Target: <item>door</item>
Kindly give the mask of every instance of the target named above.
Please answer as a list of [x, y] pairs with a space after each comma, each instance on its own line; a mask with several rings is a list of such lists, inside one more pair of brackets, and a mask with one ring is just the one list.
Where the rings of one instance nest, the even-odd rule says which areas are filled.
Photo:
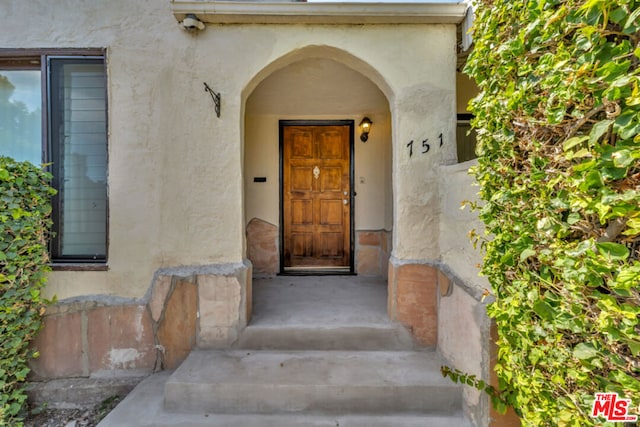
[[282, 173], [282, 265], [284, 270], [353, 271], [352, 254], [352, 169], [353, 121], [329, 122], [307, 122], [303, 124], [282, 121], [281, 125]]

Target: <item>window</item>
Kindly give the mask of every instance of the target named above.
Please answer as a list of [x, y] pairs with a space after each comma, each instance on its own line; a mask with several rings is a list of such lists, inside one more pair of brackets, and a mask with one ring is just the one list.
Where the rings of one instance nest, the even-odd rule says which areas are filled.
[[105, 62], [102, 51], [77, 53], [69, 51], [29, 53], [29, 51], [7, 52], [0, 51], [0, 154], [36, 164], [48, 164], [54, 178], [52, 185], [58, 190], [52, 201], [53, 211], [54, 235], [50, 244], [53, 263], [105, 262], [107, 257], [107, 135], [106, 82]]
[[470, 126], [470, 121], [473, 116], [470, 114], [457, 114], [457, 129], [456, 133], [457, 141], [457, 148], [458, 162], [461, 163], [476, 158], [477, 156], [475, 152], [476, 140], [476, 131]]

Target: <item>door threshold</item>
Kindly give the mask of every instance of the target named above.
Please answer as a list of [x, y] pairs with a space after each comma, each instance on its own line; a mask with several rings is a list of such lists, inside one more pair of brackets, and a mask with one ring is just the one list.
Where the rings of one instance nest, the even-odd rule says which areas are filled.
[[310, 276], [333, 275], [356, 275], [356, 272], [352, 271], [350, 267], [330, 267], [314, 266], [312, 267], [286, 267], [277, 275], [284, 276]]

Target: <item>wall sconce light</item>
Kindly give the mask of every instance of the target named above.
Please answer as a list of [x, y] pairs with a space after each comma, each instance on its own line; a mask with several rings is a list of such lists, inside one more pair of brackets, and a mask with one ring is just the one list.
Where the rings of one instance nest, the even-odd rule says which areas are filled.
[[368, 139], [369, 133], [371, 128], [372, 122], [368, 117], [364, 117], [360, 123], [359, 126], [361, 129], [361, 133], [360, 138], [362, 142], [366, 142]]

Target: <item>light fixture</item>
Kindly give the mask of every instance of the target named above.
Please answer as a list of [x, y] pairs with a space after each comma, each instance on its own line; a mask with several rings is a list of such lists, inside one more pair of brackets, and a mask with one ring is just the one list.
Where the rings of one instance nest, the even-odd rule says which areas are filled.
[[366, 142], [368, 139], [369, 133], [371, 128], [372, 122], [368, 117], [364, 117], [360, 123], [359, 126], [361, 129], [361, 133], [360, 138], [362, 142]]

